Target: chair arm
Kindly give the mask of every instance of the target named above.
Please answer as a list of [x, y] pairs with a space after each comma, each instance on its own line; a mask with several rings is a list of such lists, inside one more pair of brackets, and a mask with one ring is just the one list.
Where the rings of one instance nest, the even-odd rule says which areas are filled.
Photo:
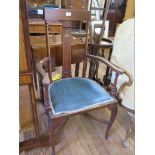
[[102, 57], [97, 56], [89, 54], [86, 54], [87, 59], [88, 58], [97, 60], [105, 64], [106, 65], [110, 68], [112, 69], [110, 70], [112, 70], [119, 74], [123, 74], [124, 72], [125, 71], [121, 69], [116, 66], [107, 60]]
[[43, 66], [50, 60], [48, 59], [50, 58], [46, 57], [40, 61], [36, 63], [36, 67], [38, 71], [42, 76], [43, 78], [42, 82], [44, 83], [42, 84], [50, 84], [50, 81], [48, 73], [47, 74], [43, 68]]
[[48, 73], [47, 74], [43, 68], [43, 66], [50, 60], [48, 59], [50, 58], [46, 57], [40, 61], [36, 63], [36, 67], [39, 73], [42, 75], [43, 79], [42, 81], [43, 85], [44, 99], [44, 103], [45, 113], [48, 115], [51, 110], [50, 103], [50, 101], [48, 93], [48, 88], [50, 84], [50, 79]]
[[124, 73], [128, 78], [129, 80], [124, 82], [123, 84], [122, 82], [122, 84], [118, 90], [118, 96], [117, 97], [119, 101], [119, 104], [122, 105], [122, 101], [121, 94], [122, 93], [124, 88], [127, 86], [131, 86], [133, 83], [133, 79], [131, 75], [126, 71], [124, 71]]

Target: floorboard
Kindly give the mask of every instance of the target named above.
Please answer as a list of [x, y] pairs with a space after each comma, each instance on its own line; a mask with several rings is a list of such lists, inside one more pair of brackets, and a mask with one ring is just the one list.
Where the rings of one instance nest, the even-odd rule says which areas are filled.
[[[56, 147], [56, 151], [57, 155], [134, 155], [134, 136], [133, 134], [129, 140], [129, 146], [128, 148], [124, 148], [122, 144], [122, 138], [123, 140], [125, 136], [125, 132], [127, 125], [127, 115], [125, 111], [119, 107], [118, 114], [116, 119], [110, 132], [110, 140], [105, 140], [105, 133], [107, 125], [106, 124], [102, 124], [94, 120], [92, 120], [81, 115], [74, 116], [70, 118], [62, 130], [61, 137], [61, 143], [59, 143]], [[50, 146], [45, 148], [37, 148], [20, 153], [20, 155], [51, 155], [52, 150]], [[46, 131], [47, 131], [47, 127], [46, 116], [45, 116], [42, 104], [38, 103], [38, 112], [39, 122], [41, 130], [42, 133]], [[108, 109], [104, 108], [105, 109], [97, 110], [90, 113], [101, 119], [109, 120], [110, 116], [110, 112]], [[28, 137], [28, 136], [23, 136], [23, 140]], [[28, 138], [29, 137], [33, 135], [34, 134], [30, 134], [29, 133]]]

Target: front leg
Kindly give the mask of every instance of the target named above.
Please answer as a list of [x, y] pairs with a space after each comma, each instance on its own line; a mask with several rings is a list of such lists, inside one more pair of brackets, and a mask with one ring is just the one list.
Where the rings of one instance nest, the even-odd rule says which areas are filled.
[[115, 120], [117, 113], [118, 109], [117, 108], [117, 102], [116, 104], [110, 105], [108, 108], [110, 109], [111, 113], [110, 121], [109, 121], [106, 131], [105, 138], [108, 139], [109, 138], [108, 135], [109, 137], [109, 132], [113, 124], [113, 123]]
[[128, 113], [129, 115], [129, 124], [126, 132], [125, 139], [123, 141], [123, 146], [127, 148], [129, 144], [128, 140], [131, 134], [132, 129], [133, 131], [134, 122], [133, 124], [134, 120], [132, 117], [134, 117], [130, 115], [133, 115]]
[[56, 124], [55, 120], [50, 120], [52, 119], [48, 118], [48, 123], [49, 127], [48, 125], [49, 129], [49, 143], [51, 144], [52, 148], [52, 155], [55, 155], [55, 149], [56, 135], [55, 134]]

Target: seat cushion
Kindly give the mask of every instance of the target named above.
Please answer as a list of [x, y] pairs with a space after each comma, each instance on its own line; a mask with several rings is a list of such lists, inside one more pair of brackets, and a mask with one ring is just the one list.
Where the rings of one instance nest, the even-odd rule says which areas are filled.
[[49, 89], [49, 93], [50, 97], [51, 105], [53, 112], [53, 114], [57, 114], [75, 112], [81, 110], [83, 110], [87, 108], [94, 107], [97, 105], [102, 104], [108, 104], [110, 100], [111, 101], [115, 101], [114, 100], [99, 84], [92, 80], [84, 78], [66, 78], [68, 79], [64, 79], [56, 81], [50, 85]]

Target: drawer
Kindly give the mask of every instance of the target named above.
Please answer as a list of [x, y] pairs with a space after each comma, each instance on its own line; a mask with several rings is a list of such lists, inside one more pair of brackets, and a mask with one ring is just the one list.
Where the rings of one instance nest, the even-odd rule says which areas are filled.
[[54, 33], [61, 33], [62, 29], [62, 26], [60, 25], [49, 25], [49, 32]]
[[80, 9], [84, 10], [87, 9], [87, 6], [85, 5], [72, 5], [68, 7], [71, 9], [75, 9], [82, 10]]
[[21, 85], [25, 84], [29, 84], [33, 82], [32, 81], [31, 75], [23, 75], [21, 76], [20, 74], [19, 79], [19, 84]]
[[88, 5], [88, 0], [68, 0], [68, 5]]
[[[45, 25], [29, 25], [29, 32], [32, 33], [46, 33], [46, 30]], [[49, 32], [52, 33], [60, 33], [61, 31], [61, 25], [49, 25]]]

